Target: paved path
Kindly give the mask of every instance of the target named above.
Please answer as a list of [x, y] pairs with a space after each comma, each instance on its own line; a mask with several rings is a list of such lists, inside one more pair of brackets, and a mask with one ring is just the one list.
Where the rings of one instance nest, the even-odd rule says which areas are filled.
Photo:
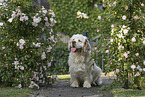
[[[31, 97], [112, 97], [114, 96], [107, 91], [101, 91], [99, 90], [99, 86], [96, 87], [94, 86], [88, 89], [86, 88], [81, 87], [77, 88], [71, 88], [70, 86], [70, 82], [68, 81], [62, 80], [58, 80], [60, 81], [56, 81], [51, 87], [45, 87], [44, 89], [44, 87], [39, 90], [33, 92]], [[112, 82], [107, 79], [103, 79], [105, 84], [108, 84]]]

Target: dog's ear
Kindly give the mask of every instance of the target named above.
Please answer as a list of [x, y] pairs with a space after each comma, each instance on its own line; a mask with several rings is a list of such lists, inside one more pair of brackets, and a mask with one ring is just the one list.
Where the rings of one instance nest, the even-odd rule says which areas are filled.
[[87, 52], [91, 50], [91, 47], [88, 39], [86, 38], [88, 37], [86, 37], [84, 45], [84, 52]]

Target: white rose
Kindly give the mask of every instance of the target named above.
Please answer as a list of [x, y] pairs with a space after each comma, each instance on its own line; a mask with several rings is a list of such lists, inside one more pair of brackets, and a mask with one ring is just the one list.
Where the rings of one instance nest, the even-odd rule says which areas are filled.
[[45, 14], [47, 13], [47, 10], [45, 10], [41, 11]]
[[22, 66], [19, 67], [21, 68], [19, 69], [24, 70], [24, 67]]
[[109, 50], [106, 50], [105, 53], [109, 53]]
[[101, 16], [98, 16], [98, 19], [101, 20]]
[[14, 18], [10, 18], [8, 21], [11, 23], [13, 19]]
[[144, 46], [145, 44], [145, 39], [143, 42]]
[[20, 84], [17, 86], [20, 88], [23, 86]]
[[19, 49], [20, 48], [22, 50], [24, 48], [23, 45], [20, 45]]
[[134, 69], [137, 67], [134, 65], [132, 65], [131, 68]]
[[126, 20], [127, 17], [124, 15], [122, 17], [123, 20]]
[[36, 47], [40, 47], [41, 45], [41, 43], [39, 43], [35, 44]]
[[128, 27], [124, 25], [121, 27], [125, 28]]
[[117, 48], [120, 50], [124, 50], [124, 46], [121, 46], [121, 45]]
[[12, 64], [18, 65], [19, 63], [19, 61], [14, 61], [14, 63]]
[[139, 53], [134, 54], [137, 56], [139, 56]]
[[113, 28], [114, 26], [112, 23], [111, 27]]
[[135, 17], [134, 15], [134, 19], [138, 19], [138, 18], [137, 14]]
[[46, 21], [48, 21], [48, 18], [46, 17], [43, 19]]
[[25, 21], [29, 19], [28, 16], [24, 16]]
[[0, 26], [3, 26], [3, 24], [4, 23], [0, 22]]
[[39, 23], [41, 20], [41, 18], [39, 16], [38, 18], [34, 17], [33, 20], [35, 23]]
[[43, 61], [46, 57], [46, 55], [44, 51], [42, 55], [41, 54], [41, 58]]
[[36, 27], [37, 25], [38, 27], [38, 24], [34, 22], [32, 22], [32, 25]]
[[127, 34], [129, 30], [125, 29], [124, 28], [123, 33], [126, 35]]
[[23, 21], [24, 19], [24, 17], [20, 17], [20, 21]]
[[25, 40], [21, 39], [20, 38], [19, 42], [22, 46], [25, 42]]
[[113, 39], [111, 39], [110, 42], [113, 42]]
[[144, 3], [142, 3], [141, 6], [144, 6]]
[[132, 42], [136, 42], [136, 40], [134, 36], [132, 39]]
[[145, 64], [145, 59], [143, 62], [144, 66]]
[[128, 54], [126, 52], [123, 54], [125, 57], [126, 58], [128, 58]]

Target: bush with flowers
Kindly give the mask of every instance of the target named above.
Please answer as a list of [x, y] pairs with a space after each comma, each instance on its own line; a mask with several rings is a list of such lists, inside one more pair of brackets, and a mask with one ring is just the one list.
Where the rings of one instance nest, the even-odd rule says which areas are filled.
[[[106, 37], [104, 37], [104, 42], [102, 43], [103, 47], [98, 50], [101, 51], [104, 56], [104, 60], [103, 61], [107, 64], [103, 65], [105, 66], [105, 72], [107, 73], [113, 70], [117, 78], [116, 81], [122, 84], [124, 88], [136, 88], [140, 89], [144, 87], [145, 67], [145, 41], [145, 37], [144, 33], [145, 31], [144, 27], [145, 17], [144, 11], [145, 11], [144, 3], [145, 3], [143, 0], [138, 1], [122, 0], [123, 1], [105, 0], [107, 1], [103, 1], [103, 6], [107, 7], [106, 8], [104, 12], [105, 13], [100, 13], [101, 17], [99, 22], [100, 26], [99, 30], [100, 29], [105, 29], [106, 31], [104, 32], [109, 33], [111, 34]], [[94, 50], [95, 54], [98, 49]], [[104, 26], [106, 25], [110, 25], [108, 27]], [[107, 23], [108, 24], [103, 24], [103, 23]]]
[[49, 71], [48, 71], [52, 61], [53, 61], [53, 57], [51, 51], [57, 41], [55, 37], [55, 34], [52, 27], [54, 26], [56, 22], [54, 18], [55, 18], [55, 13], [51, 10], [46, 10], [43, 6], [39, 11], [37, 6], [33, 4], [33, 0], [4, 0], [0, 2], [0, 19], [1, 23], [0, 28], [0, 35], [1, 33], [0, 40], [0, 57], [1, 55], [0, 62], [0, 80], [8, 85], [12, 86], [16, 86], [20, 88], [22, 87], [39, 88], [40, 85], [48, 85], [53, 83], [55, 79], [58, 79], [56, 77], [52, 77]]
[[137, 88], [141, 87], [141, 77], [143, 77], [145, 73], [145, 58], [144, 54], [145, 38], [143, 35], [143, 33], [141, 30], [141, 34], [136, 33], [138, 32], [133, 33], [130, 27], [128, 27], [124, 25], [123, 25], [119, 27], [113, 27], [112, 30], [110, 42], [107, 48], [108, 52], [107, 52], [108, 54], [107, 58], [109, 59], [108, 62], [108, 64], [106, 66], [106, 71], [111, 71], [109, 70], [115, 71], [116, 76], [118, 81], [125, 85], [128, 83], [130, 85], [128, 88], [132, 86], [134, 86], [131, 88]]

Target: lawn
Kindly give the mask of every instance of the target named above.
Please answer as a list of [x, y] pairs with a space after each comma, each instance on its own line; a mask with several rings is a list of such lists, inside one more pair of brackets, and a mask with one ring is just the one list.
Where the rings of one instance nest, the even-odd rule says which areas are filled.
[[34, 91], [32, 89], [26, 88], [21, 88], [21, 89], [13, 87], [5, 87], [2, 85], [0, 85], [0, 97], [26, 97], [30, 96], [31, 91]]
[[145, 97], [145, 90], [140, 90], [126, 89], [114, 89], [114, 91], [113, 89], [111, 93], [114, 94], [115, 97]]

